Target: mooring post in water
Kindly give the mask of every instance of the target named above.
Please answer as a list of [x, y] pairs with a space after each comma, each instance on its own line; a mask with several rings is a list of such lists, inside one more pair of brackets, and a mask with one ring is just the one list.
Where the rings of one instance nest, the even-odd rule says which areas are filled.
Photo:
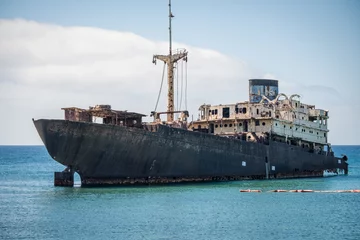
[[54, 172], [54, 186], [72, 187], [74, 186], [74, 172], [71, 167], [67, 167], [63, 172]]

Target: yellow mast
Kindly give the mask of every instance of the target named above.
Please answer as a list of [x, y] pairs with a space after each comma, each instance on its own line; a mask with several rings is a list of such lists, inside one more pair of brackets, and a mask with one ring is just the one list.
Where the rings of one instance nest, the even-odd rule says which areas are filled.
[[174, 120], [174, 63], [175, 63], [181, 59], [187, 60], [187, 52], [184, 48], [180, 51], [176, 51], [174, 55], [172, 52], [172, 36], [171, 29], [172, 31], [171, 22], [173, 17], [171, 10], [171, 0], [169, 0], [169, 50], [169, 54], [167, 55], [154, 55], [153, 58], [153, 62], [155, 63], [157, 59], [163, 61], [166, 65], [167, 63], [168, 81], [168, 93], [167, 118], [167, 122], [173, 122]]

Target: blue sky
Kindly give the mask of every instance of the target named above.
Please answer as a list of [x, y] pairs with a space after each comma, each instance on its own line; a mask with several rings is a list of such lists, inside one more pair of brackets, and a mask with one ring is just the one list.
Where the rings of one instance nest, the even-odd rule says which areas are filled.
[[[343, 121], [339, 115], [346, 115], [353, 119], [360, 117], [353, 109], [360, 110], [360, 98], [358, 92], [360, 88], [360, 19], [360, 1], [354, 0], [305, 0], [301, 1], [271, 0], [172, 0], [172, 6], [175, 17], [173, 21], [174, 41], [194, 47], [214, 50], [229, 57], [235, 61], [244, 62], [256, 71], [267, 73], [280, 80], [280, 92], [283, 80], [287, 90], [302, 94], [308, 102], [330, 110], [330, 116], [336, 115], [338, 119], [331, 128], [339, 128], [332, 140], [336, 142], [340, 135], [344, 143], [360, 144], [355, 136], [360, 134], [359, 130], [341, 136], [339, 125]], [[12, 0], [0, 0], [0, 18], [9, 20], [18, 19], [31, 20], [41, 23], [48, 23], [65, 27], [82, 26], [133, 33], [152, 41], [167, 41], [167, 0], [145, 0], [71, 1], [67, 0], [57, 1], [33, 0], [24, 1]], [[355, 129], [356, 120], [348, 120], [345, 124]], [[238, 88], [247, 88], [247, 82], [239, 82]], [[318, 91], [327, 93], [321, 94], [316, 98]], [[347, 113], [340, 112], [346, 108]], [[191, 52], [189, 60], [191, 65]]]

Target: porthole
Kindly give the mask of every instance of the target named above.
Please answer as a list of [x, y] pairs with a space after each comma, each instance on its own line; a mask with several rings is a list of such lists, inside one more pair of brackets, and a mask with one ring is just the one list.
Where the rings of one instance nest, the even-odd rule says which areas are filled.
[[229, 127], [232, 127], [232, 124], [229, 124]]
[[218, 128], [218, 125], [216, 123], [215, 128]]
[[227, 127], [229, 125], [225, 124], [224, 123], [224, 127]]
[[264, 122], [262, 122], [262, 124], [264, 127], [266, 123]]
[[239, 123], [240, 128], [242, 125], [242, 123]]

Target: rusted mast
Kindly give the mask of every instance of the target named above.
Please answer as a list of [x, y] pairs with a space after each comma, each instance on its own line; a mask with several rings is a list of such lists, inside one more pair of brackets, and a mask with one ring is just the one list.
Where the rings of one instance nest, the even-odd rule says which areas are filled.
[[181, 59], [187, 60], [187, 51], [184, 49], [180, 51], [178, 51], [174, 54], [172, 54], [172, 34], [171, 29], [172, 31], [171, 22], [173, 17], [174, 17], [171, 11], [171, 0], [169, 0], [169, 50], [169, 54], [167, 55], [154, 55], [153, 58], [153, 62], [156, 63], [156, 59], [160, 60], [166, 63], [168, 67], [168, 95], [167, 116], [167, 122], [173, 122], [174, 120], [174, 67], [174, 63]]

